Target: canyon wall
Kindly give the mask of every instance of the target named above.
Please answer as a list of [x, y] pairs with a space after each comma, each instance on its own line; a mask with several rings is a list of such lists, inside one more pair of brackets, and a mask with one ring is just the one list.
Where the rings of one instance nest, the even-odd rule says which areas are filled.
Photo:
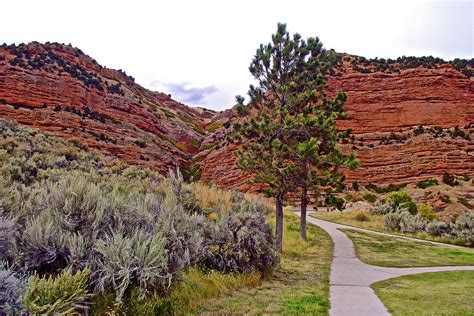
[[[249, 178], [234, 166], [236, 145], [229, 145], [224, 138], [231, 129], [231, 122], [236, 119], [234, 109], [218, 113], [210, 110], [188, 107], [173, 100], [170, 96], [143, 88], [124, 72], [103, 67], [80, 50], [66, 45], [32, 43], [18, 46], [0, 46], [0, 118], [14, 120], [21, 124], [55, 132], [66, 138], [74, 138], [87, 145], [131, 163], [152, 168], [163, 173], [176, 166], [199, 166], [202, 180], [228, 188], [232, 187], [249, 188], [245, 180]], [[357, 170], [347, 172], [349, 181], [383, 184], [412, 182], [441, 175], [445, 172], [474, 175], [474, 81], [449, 64], [403, 69], [388, 73], [375, 70], [365, 73], [355, 71], [348, 57], [327, 80], [330, 95], [344, 89], [348, 97], [345, 106], [347, 118], [337, 122], [341, 129], [351, 128], [354, 136], [348, 143], [341, 144], [345, 151], [355, 151], [362, 165]]]

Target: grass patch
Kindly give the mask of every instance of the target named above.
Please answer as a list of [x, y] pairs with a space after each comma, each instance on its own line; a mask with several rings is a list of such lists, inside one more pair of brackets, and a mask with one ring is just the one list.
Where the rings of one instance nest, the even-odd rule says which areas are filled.
[[418, 267], [441, 266], [474, 265], [474, 249], [467, 248], [461, 249], [451, 247], [434, 245], [426, 243], [409, 241], [398, 238], [389, 237], [346, 229], [341, 229], [354, 243], [357, 256], [362, 261], [366, 263], [379, 266], [394, 267]]
[[[330, 236], [324, 231], [318, 227], [308, 224], [308, 241], [304, 242], [299, 239], [299, 218], [288, 212], [285, 215], [283, 251], [281, 258], [280, 265], [276, 270], [270, 280], [264, 281], [258, 286], [251, 288], [245, 287], [238, 290], [229, 295], [210, 300], [199, 309], [199, 313], [220, 314], [282, 314], [286, 315], [297, 314], [327, 315], [329, 310], [329, 270], [332, 258], [333, 245]], [[274, 224], [274, 216], [269, 219]]]
[[[373, 214], [367, 211], [351, 212], [343, 212], [335, 211], [333, 212], [310, 214], [309, 216], [327, 221], [359, 228], [396, 235], [409, 237], [423, 240], [432, 241], [449, 244], [453, 244], [461, 246], [465, 246], [462, 241], [459, 240], [433, 236], [425, 232], [407, 233], [400, 233], [402, 232], [387, 229], [384, 224], [384, 215]], [[365, 215], [363, 221], [360, 220], [360, 212]]]
[[[333, 212], [310, 214], [310, 216], [320, 219], [341, 224], [372, 230], [387, 232], [389, 231], [384, 227], [384, 215], [379, 215], [373, 214], [367, 211], [361, 212], [346, 212], [334, 211]], [[357, 220], [362, 212], [365, 216], [367, 218], [363, 221]]]
[[388, 309], [391, 314], [395, 316], [400, 315], [474, 315], [474, 301], [471, 296], [474, 292], [474, 271], [454, 271], [450, 272], [445, 272], [429, 273], [405, 276], [378, 282], [371, 286]]

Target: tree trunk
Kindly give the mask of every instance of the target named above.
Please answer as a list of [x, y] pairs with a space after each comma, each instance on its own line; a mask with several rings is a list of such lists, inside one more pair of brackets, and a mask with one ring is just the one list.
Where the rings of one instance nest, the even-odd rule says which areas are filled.
[[301, 239], [305, 241], [307, 240], [306, 227], [306, 222], [307, 208], [308, 202], [307, 193], [307, 189], [305, 186], [303, 189], [302, 187], [301, 203], [301, 207], [300, 226], [300, 231]]
[[275, 232], [276, 238], [276, 248], [278, 252], [282, 253], [282, 248], [283, 228], [283, 195], [279, 193], [276, 197], [276, 234]]

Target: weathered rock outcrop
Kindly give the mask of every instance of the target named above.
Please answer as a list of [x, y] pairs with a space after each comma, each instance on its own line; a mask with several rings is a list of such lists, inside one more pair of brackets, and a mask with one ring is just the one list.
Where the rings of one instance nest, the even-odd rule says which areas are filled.
[[[341, 129], [351, 128], [354, 137], [351, 143], [342, 145], [346, 151], [355, 151], [362, 165], [355, 171], [347, 171], [349, 181], [383, 184], [411, 182], [441, 175], [446, 171], [456, 174], [474, 175], [474, 82], [450, 65], [446, 64], [430, 69], [421, 67], [390, 74], [380, 72], [364, 73], [353, 71], [350, 66], [346, 61], [336, 74], [328, 78], [329, 91], [333, 94], [340, 90], [345, 91], [348, 97], [344, 108], [348, 118], [337, 123]], [[212, 151], [201, 161], [202, 179], [214, 182], [225, 187], [233, 186], [237, 183], [243, 187], [246, 177], [240, 175], [233, 165], [235, 159], [232, 153], [236, 146], [221, 146]], [[460, 131], [470, 136], [460, 137], [452, 132], [457, 125]], [[225, 127], [215, 133], [225, 133]], [[419, 125], [424, 126], [423, 130], [417, 129]], [[210, 141], [208, 136], [205, 142]]]
[[205, 133], [202, 126], [216, 112], [191, 108], [172, 100], [169, 96], [147, 90], [134, 83], [134, 79], [123, 72], [105, 68], [77, 49], [59, 44], [34, 44], [0, 47], [0, 117], [14, 120], [22, 124], [40, 128], [49, 131], [53, 131], [67, 138], [76, 137], [83, 143], [123, 159], [130, 163], [149, 167], [164, 172], [170, 167], [182, 164], [189, 160], [198, 150]]
[[[234, 167], [236, 145], [226, 144], [225, 137], [231, 128], [229, 122], [235, 119], [234, 109], [218, 113], [213, 111], [188, 107], [173, 100], [165, 94], [150, 91], [134, 83], [134, 79], [124, 72], [105, 68], [78, 49], [66, 45], [33, 43], [25, 45], [0, 47], [0, 118], [11, 119], [23, 124], [55, 132], [66, 138], [76, 137], [83, 143], [125, 160], [130, 163], [150, 167], [164, 173], [171, 167], [186, 164], [199, 164], [202, 172], [201, 179], [215, 183], [220, 186], [249, 188], [244, 182], [249, 177]], [[354, 63], [343, 58], [336, 72], [328, 79], [329, 93], [345, 90], [348, 97], [345, 107], [348, 117], [338, 122], [340, 129], [352, 128], [354, 137], [342, 148], [355, 151], [361, 162], [361, 168], [347, 174], [351, 181], [384, 184], [416, 181], [439, 175], [446, 171], [456, 174], [474, 174], [474, 81], [449, 64], [382, 72], [373, 68], [369, 74], [354, 70]], [[461, 127], [454, 133], [454, 126]], [[416, 128], [420, 125], [425, 127], [421, 130]]]

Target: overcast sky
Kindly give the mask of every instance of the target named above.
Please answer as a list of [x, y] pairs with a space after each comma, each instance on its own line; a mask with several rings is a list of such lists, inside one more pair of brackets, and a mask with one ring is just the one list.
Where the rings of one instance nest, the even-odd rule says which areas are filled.
[[71, 43], [107, 67], [124, 70], [136, 78], [136, 82], [148, 88], [172, 94], [173, 98], [186, 104], [221, 110], [233, 106], [235, 94], [245, 95], [251, 79], [247, 68], [259, 43], [267, 43], [276, 29], [277, 22], [286, 22], [291, 33], [298, 32], [304, 37], [319, 36], [326, 48], [333, 48], [337, 51], [371, 57], [394, 58], [403, 55], [431, 55], [447, 59], [473, 57], [473, 30], [474, 0], [430, 1], [413, 0], [401, 1], [338, 1], [258, 0], [210, 1], [204, 0], [174, 1], [98, 1], [4, 0], [1, 5], [2, 13], [0, 35], [0, 43], [17, 43], [33, 41]]

